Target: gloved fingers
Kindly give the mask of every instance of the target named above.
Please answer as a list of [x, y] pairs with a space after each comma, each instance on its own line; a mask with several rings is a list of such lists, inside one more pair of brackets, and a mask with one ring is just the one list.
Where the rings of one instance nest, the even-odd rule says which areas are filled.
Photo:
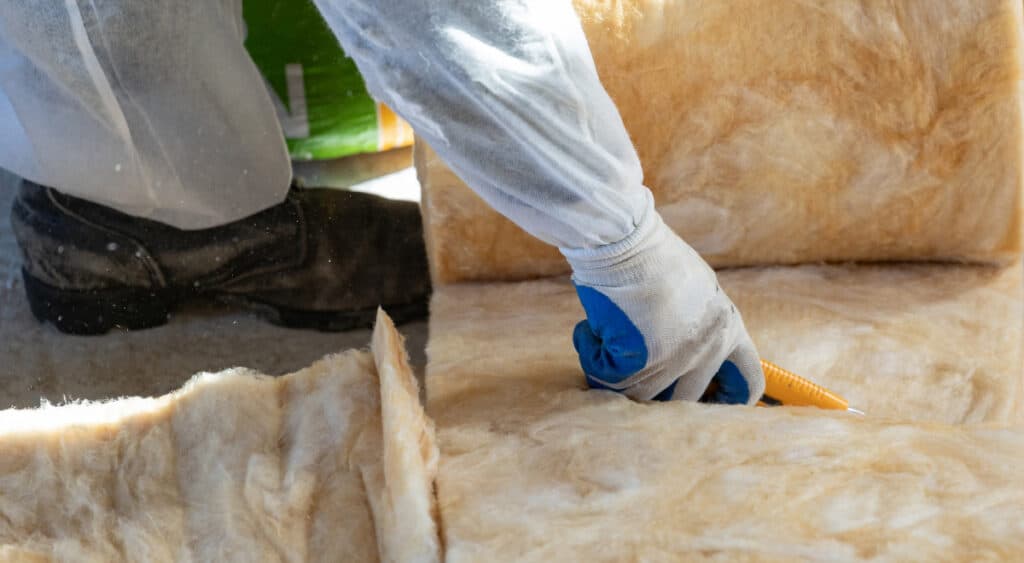
[[736, 404], [734, 403], [756, 404], [764, 394], [765, 381], [759, 355], [749, 335], [744, 331], [736, 347], [727, 359], [716, 378], [720, 379], [721, 385], [717, 402]]
[[726, 360], [713, 379], [711, 385], [714, 390], [709, 402], [724, 404], [743, 404], [747, 403], [751, 395], [749, 386], [745, 377], [737, 366], [733, 362]]
[[714, 369], [709, 370], [705, 367], [701, 367], [700, 369], [686, 373], [672, 382], [671, 387], [673, 389], [670, 396], [666, 396], [664, 391], [659, 394], [659, 400], [671, 400], [694, 401], [700, 400], [709, 386], [715, 373]]

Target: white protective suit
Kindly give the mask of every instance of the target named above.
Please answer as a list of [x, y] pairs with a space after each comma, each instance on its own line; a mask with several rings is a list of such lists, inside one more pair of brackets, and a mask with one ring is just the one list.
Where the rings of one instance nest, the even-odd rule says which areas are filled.
[[[600, 82], [580, 23], [569, 0], [314, 0], [348, 53], [357, 63], [370, 91], [400, 114], [483, 199], [535, 236], [562, 249], [574, 270], [574, 280], [597, 291], [580, 295], [589, 320], [576, 329], [582, 364], [594, 381], [639, 397], [697, 398], [726, 358], [738, 366], [749, 383], [740, 386], [759, 397], [763, 377], [742, 321], [703, 260], [663, 224], [644, 185], [639, 160], [618, 112]], [[131, 213], [187, 228], [208, 227], [238, 219], [282, 200], [291, 177], [282, 137], [269, 96], [244, 49], [240, 0], [166, 3], [156, 0], [55, 0], [51, 2], [0, 2], [0, 165], [42, 184]]]
[[[165, 3], [157, 0], [58, 0], [50, 2], [0, 2], [0, 166], [41, 184], [139, 216], [153, 218], [181, 228], [203, 228], [233, 221], [283, 200], [291, 178], [288, 157], [271, 99], [245, 49], [240, 0]], [[317, 4], [363, 72], [371, 92], [391, 104], [486, 200], [543, 240], [564, 248], [617, 242], [630, 233], [648, 204], [639, 162], [616, 109], [599, 82], [586, 42], [569, 2], [374, 2], [318, 0]], [[510, 135], [520, 141], [515, 152], [507, 141]], [[502, 34], [502, 25], [518, 31]]]

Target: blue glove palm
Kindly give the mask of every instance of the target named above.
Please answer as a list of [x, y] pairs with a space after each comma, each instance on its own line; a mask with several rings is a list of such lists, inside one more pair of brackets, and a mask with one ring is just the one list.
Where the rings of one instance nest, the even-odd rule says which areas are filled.
[[581, 365], [588, 376], [615, 383], [619, 383], [627, 377], [639, 371], [648, 363], [648, 352], [643, 336], [626, 314], [606, 296], [593, 288], [576, 285], [577, 294], [587, 314], [587, 320], [579, 322], [575, 328], [573, 338], [574, 345], [579, 355]]

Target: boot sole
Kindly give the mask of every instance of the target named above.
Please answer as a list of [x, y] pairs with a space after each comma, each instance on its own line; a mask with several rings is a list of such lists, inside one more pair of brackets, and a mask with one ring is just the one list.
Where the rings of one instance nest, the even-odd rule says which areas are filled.
[[[64, 333], [76, 335], [101, 335], [115, 329], [140, 330], [164, 325], [180, 304], [197, 294], [186, 295], [170, 290], [123, 289], [78, 290], [59, 289], [39, 280], [22, 269], [22, 275], [31, 311], [40, 322], [48, 322]], [[273, 324], [289, 328], [325, 331], [343, 331], [372, 326], [376, 313], [376, 307], [359, 310], [330, 312], [290, 309], [234, 295], [216, 295], [217, 300], [234, 305], [240, 305]], [[418, 303], [382, 306], [397, 324], [423, 319], [429, 314], [426, 300]]]
[[166, 323], [175, 303], [172, 295], [164, 290], [117, 289], [79, 290], [66, 290], [53, 287], [32, 276], [22, 269], [22, 275], [28, 300], [33, 314], [39, 321], [49, 322], [62, 332], [79, 335], [99, 335], [116, 328], [138, 330], [162, 325]]

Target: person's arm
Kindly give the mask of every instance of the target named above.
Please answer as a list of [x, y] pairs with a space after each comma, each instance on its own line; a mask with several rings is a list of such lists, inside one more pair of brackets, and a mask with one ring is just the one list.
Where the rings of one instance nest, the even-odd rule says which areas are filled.
[[640, 163], [617, 110], [600, 83], [581, 25], [570, 3], [563, 0], [418, 1], [316, 0], [323, 14], [363, 74], [370, 92], [403, 116], [451, 168], [489, 204], [536, 237], [561, 249], [574, 270], [573, 278], [588, 318], [578, 326], [573, 338], [590, 385], [620, 390], [638, 399], [665, 398], [697, 399], [726, 359], [739, 368], [723, 371], [723, 401], [748, 402], [758, 399], [764, 384], [757, 356], [736, 309], [719, 288], [714, 273], [695, 252], [665, 226], [655, 209], [650, 191], [643, 186]]

